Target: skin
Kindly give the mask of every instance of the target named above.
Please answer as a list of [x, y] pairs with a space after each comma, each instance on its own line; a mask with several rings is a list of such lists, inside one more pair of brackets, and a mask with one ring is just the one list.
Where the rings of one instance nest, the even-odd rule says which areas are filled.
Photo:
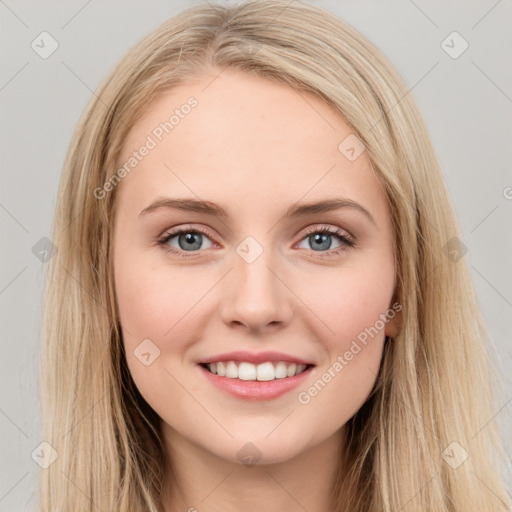
[[[227, 68], [212, 81], [218, 69], [163, 94], [136, 123], [126, 141], [119, 161], [124, 163], [162, 121], [194, 95], [199, 104], [117, 185], [114, 233], [115, 290], [129, 369], [141, 394], [162, 419], [168, 468], [172, 465], [177, 480], [168, 475], [162, 510], [170, 512], [181, 510], [233, 511], [334, 510], [328, 498], [343, 445], [346, 423], [364, 403], [373, 388], [380, 364], [385, 336], [396, 336], [400, 315], [389, 321], [307, 405], [298, 402], [297, 393], [308, 389], [350, 347], [353, 340], [391, 307], [395, 288], [394, 237], [387, 200], [365, 152], [352, 162], [337, 149], [341, 141], [352, 132], [340, 114], [317, 97], [265, 79]], [[211, 385], [195, 362], [202, 358], [238, 349], [253, 351], [276, 350], [301, 357], [317, 364], [305, 384], [277, 398], [258, 402], [233, 397]], [[230, 215], [224, 219], [202, 213], [160, 209], [139, 217], [140, 212], [157, 198], [197, 197], [223, 206]], [[353, 207], [292, 219], [283, 218], [288, 206], [343, 196], [359, 203], [372, 214], [375, 224]], [[157, 243], [171, 228], [205, 228], [201, 248], [190, 251], [180, 248], [178, 236], [166, 243], [189, 258], [167, 252]], [[305, 229], [321, 227], [338, 228], [355, 238], [356, 246], [348, 247], [332, 235], [330, 249], [310, 238]], [[133, 353], [143, 339], [151, 339], [161, 354], [147, 367]], [[264, 249], [261, 255], [249, 264], [235, 249], [249, 235]], [[244, 464], [236, 454], [249, 442], [256, 446], [261, 457], [255, 465]]]

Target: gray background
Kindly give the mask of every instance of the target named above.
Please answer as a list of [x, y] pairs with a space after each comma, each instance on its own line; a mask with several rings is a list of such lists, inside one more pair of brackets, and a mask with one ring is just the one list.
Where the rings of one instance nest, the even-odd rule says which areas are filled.
[[[32, 252], [32, 246], [50, 233], [59, 179], [67, 147], [82, 109], [101, 80], [128, 48], [167, 18], [198, 1], [129, 1], [69, 0], [65, 2], [0, 0], [0, 72], [1, 132], [0, 219], [2, 254], [0, 273], [1, 347], [0, 396], [0, 511], [35, 510], [37, 467], [30, 454], [41, 442], [38, 368], [40, 316], [45, 266]], [[409, 85], [430, 130], [461, 227], [468, 258], [483, 313], [498, 349], [495, 355], [504, 375], [504, 393], [495, 414], [503, 428], [510, 432], [512, 403], [512, 350], [510, 334], [512, 330], [512, 175], [510, 166], [512, 153], [512, 70], [509, 59], [512, 45], [512, 0], [449, 1], [318, 1], [310, 2], [328, 9], [358, 28], [388, 56]], [[42, 31], [48, 31], [60, 46], [48, 59], [42, 59], [30, 46]], [[441, 48], [441, 42], [455, 30], [469, 43], [469, 48], [455, 60]]]

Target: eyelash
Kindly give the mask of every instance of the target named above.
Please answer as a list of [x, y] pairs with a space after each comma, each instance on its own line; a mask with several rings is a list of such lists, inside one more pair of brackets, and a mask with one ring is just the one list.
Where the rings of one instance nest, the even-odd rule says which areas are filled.
[[[326, 226], [322, 226], [319, 228], [309, 228], [301, 239], [301, 241], [313, 234], [327, 234], [337, 237], [338, 239], [343, 245], [335, 249], [327, 251], [311, 251], [320, 254], [320, 257], [331, 257], [339, 254], [348, 248], [355, 246], [355, 240], [345, 232], [338, 228], [334, 228]], [[197, 227], [191, 228], [186, 227], [178, 230], [168, 232], [163, 237], [158, 240], [158, 245], [162, 247], [163, 250], [180, 256], [185, 258], [190, 257], [194, 257], [194, 254], [202, 251], [189, 251], [177, 250], [166, 243], [172, 238], [183, 233], [198, 233], [207, 236], [208, 238], [212, 238], [207, 231]]]

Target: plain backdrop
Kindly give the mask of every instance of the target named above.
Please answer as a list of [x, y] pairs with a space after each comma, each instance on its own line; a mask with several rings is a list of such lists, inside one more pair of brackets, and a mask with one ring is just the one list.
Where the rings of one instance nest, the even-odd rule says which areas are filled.
[[[1, 254], [0, 277], [1, 342], [0, 401], [0, 511], [23, 511], [36, 510], [38, 466], [30, 456], [42, 440], [38, 380], [41, 302], [46, 266], [32, 251], [39, 240], [50, 235], [59, 179], [67, 148], [81, 112], [104, 76], [131, 46], [166, 19], [197, 2], [185, 1], [69, 0], [65, 1], [33, 0], [0, 0], [0, 55], [1, 155], [0, 202]], [[500, 397], [496, 417], [510, 435], [512, 400], [512, 269], [512, 69], [508, 60], [512, 47], [512, 0], [448, 1], [444, 0], [350, 1], [318, 0], [310, 2], [333, 12], [361, 31], [386, 54], [407, 82], [429, 128], [457, 214], [468, 259], [484, 317], [498, 348], [494, 355], [504, 376], [505, 395]], [[48, 32], [59, 47], [45, 60], [31, 46], [42, 32]], [[457, 55], [468, 44], [467, 50]]]

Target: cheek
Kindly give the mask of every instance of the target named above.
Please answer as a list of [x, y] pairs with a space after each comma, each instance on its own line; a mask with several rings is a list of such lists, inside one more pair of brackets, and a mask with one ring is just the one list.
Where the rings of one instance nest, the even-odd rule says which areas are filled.
[[[211, 287], [212, 277], [199, 272], [173, 272], [171, 276], [168, 270], [152, 265], [147, 261], [119, 258], [116, 263], [115, 280], [116, 297], [128, 365], [135, 381], [142, 384], [142, 380], [154, 381], [156, 368], [170, 367], [200, 335], [205, 319], [198, 301]], [[157, 353], [156, 363], [146, 368], [137, 357], [143, 340], [147, 347], [151, 357]]]
[[334, 432], [352, 418], [368, 399], [377, 378], [382, 357], [385, 335], [381, 332], [372, 337], [368, 336], [365, 341], [361, 341], [356, 337], [360, 334], [361, 318], [347, 318], [347, 322], [343, 326], [339, 320], [336, 336], [328, 341], [324, 336], [324, 343], [328, 350], [328, 360], [315, 370], [315, 374], [306, 386], [298, 390], [297, 399], [311, 419], [314, 417], [320, 431]]
[[333, 427], [348, 420], [357, 412], [369, 395], [377, 377], [381, 361], [385, 337], [384, 329], [387, 320], [394, 317], [394, 311], [390, 309], [394, 288], [394, 269], [392, 261], [382, 258], [380, 265], [366, 261], [360, 266], [345, 267], [329, 274], [329, 279], [308, 279], [308, 286], [315, 282], [314, 289], [303, 289], [304, 302], [308, 304], [322, 322], [316, 321], [316, 333], [327, 356], [317, 371], [311, 387], [300, 390], [304, 393], [299, 396], [299, 402], [305, 404], [311, 403], [318, 411], [327, 410], [333, 411], [329, 420]]
[[[394, 289], [394, 269], [392, 263], [382, 263], [382, 265], [361, 265], [360, 268], [354, 267], [341, 268], [336, 272], [330, 272], [327, 279], [319, 276], [315, 279], [308, 279], [308, 290], [304, 289], [301, 297], [307, 297], [305, 301], [315, 313], [324, 325], [322, 338], [329, 351], [339, 353], [349, 349], [352, 340], [360, 339], [364, 341], [366, 332], [367, 341], [384, 338], [384, 329], [385, 323], [382, 319], [391, 306], [391, 301]], [[310, 288], [313, 282], [315, 287]]]
[[153, 265], [146, 261], [139, 261], [119, 259], [116, 263], [116, 295], [121, 323], [131, 335], [141, 336], [163, 340], [169, 337], [175, 337], [174, 333], [189, 321], [188, 311], [192, 311], [199, 298], [209, 289], [212, 277], [200, 272], [173, 271], [171, 275], [168, 269]]
[[[139, 391], [144, 398], [162, 417], [168, 409], [175, 410], [184, 398], [177, 384], [168, 373], [168, 369], [179, 367], [188, 347], [200, 337], [204, 320], [198, 301], [211, 286], [211, 277], [188, 272], [173, 272], [172, 276], [162, 268], [158, 268], [145, 261], [134, 258], [119, 259], [116, 263], [116, 294], [127, 364], [130, 373]], [[158, 407], [165, 403], [163, 409]]]

